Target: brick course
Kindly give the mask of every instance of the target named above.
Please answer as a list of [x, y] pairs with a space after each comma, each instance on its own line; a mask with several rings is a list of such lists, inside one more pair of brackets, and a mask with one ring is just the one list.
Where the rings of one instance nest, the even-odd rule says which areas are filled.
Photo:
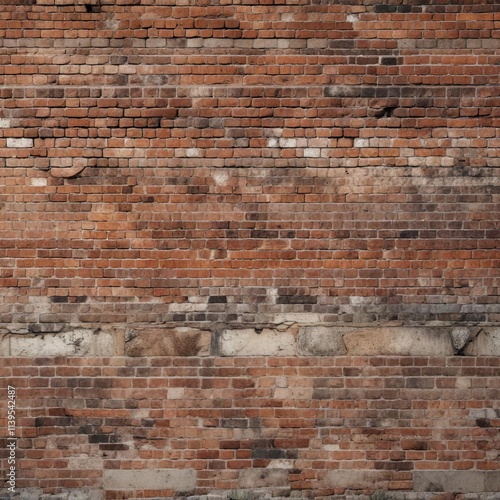
[[[172, 2], [63, 2], [7, 2], [2, 16], [0, 167], [9, 192], [3, 193], [3, 286], [25, 304], [22, 311], [4, 305], [2, 323], [45, 322], [45, 313], [66, 323], [136, 321], [129, 304], [132, 297], [152, 306], [151, 320], [254, 321], [256, 313], [268, 318], [289, 308], [319, 312], [334, 311], [327, 320], [354, 322], [374, 320], [496, 321], [497, 232], [498, 70], [495, 2], [464, 2], [435, 5], [352, 2], [329, 5], [306, 1], [291, 5], [245, 4], [180, 6]], [[169, 315], [168, 303], [215, 296], [227, 297], [226, 314]], [[353, 313], [344, 313], [349, 297], [378, 297], [368, 307], [352, 307]], [[247, 316], [237, 309], [241, 301], [249, 307]], [[46, 300], [43, 315], [33, 303]], [[278, 296], [269, 301], [269, 289]]]
[[[449, 471], [471, 472], [456, 483], [458, 496], [496, 489], [494, 445], [498, 437], [499, 269], [499, 8], [497, 0], [336, 0], [234, 0], [221, 2], [166, 0], [0, 0], [0, 334], [0, 370], [19, 395], [19, 487], [33, 495], [66, 495], [69, 489], [89, 499], [138, 498], [246, 490], [253, 484], [260, 495], [317, 497], [372, 494], [377, 488], [423, 499], [433, 486], [451, 494]], [[108, 489], [131, 469], [131, 484], [121, 492]], [[148, 469], [154, 491], [133, 490], [146, 482], [137, 469]]]

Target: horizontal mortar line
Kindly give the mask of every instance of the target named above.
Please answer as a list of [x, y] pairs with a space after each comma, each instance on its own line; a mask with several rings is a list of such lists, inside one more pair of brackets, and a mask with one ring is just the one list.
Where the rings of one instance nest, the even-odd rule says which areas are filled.
[[[185, 84], [169, 85], [171, 84], [149, 85], [132, 84], [122, 85], [112, 85], [108, 84], [102, 85], [76, 84], [44, 84], [38, 85], [34, 84], [18, 85], [13, 85], [3, 84], [1, 89], [43, 89], [74, 88], [78, 87], [88, 89], [99, 89], [108, 88], [112, 89], [161, 88], [220, 88], [220, 87], [241, 89], [258, 88], [262, 87], [267, 88], [287, 89], [292, 88], [322, 89], [326, 87], [365, 88], [406, 88], [425, 89], [470, 88], [482, 89], [489, 88], [500, 89], [500, 84], [482, 85], [479, 88], [477, 84], [450, 84], [442, 85], [438, 84], [434, 85], [404, 84], [360, 84], [328, 83], [317, 85], [310, 85], [300, 84], [294, 85], [242, 84], [231, 84], [222, 83], [218, 84]], [[174, 77], [181, 76], [188, 76], [192, 74], [139, 74], [135, 73], [131, 76], [170, 76]], [[46, 74], [50, 76], [82, 76], [79, 74]], [[356, 98], [360, 96], [332, 96], [343, 98]], [[318, 96], [318, 98], [323, 98], [326, 96]], [[4, 75], [0, 74], [0, 79]], [[109, 76], [114, 76], [117, 74], [112, 74]], [[244, 97], [253, 97], [251, 96], [241, 96]]]
[[[40, 50], [45, 49], [43, 56], [58, 54], [70, 56], [81, 55], [81, 51], [90, 49], [94, 50], [93, 55], [99, 56], [110, 55], [117, 55], [116, 50], [120, 49], [124, 50], [121, 56], [146, 54], [158, 58], [171, 55], [181, 56], [187, 54], [197, 54], [204, 53], [212, 55], [229, 56], [238, 55], [248, 57], [259, 55], [271, 56], [276, 55], [302, 55], [307, 56], [354, 55], [361, 57], [368, 55], [379, 55], [400, 53], [425, 55], [462, 54], [475, 55], [494, 54], [498, 44], [497, 38], [486, 38], [452, 39], [461, 40], [495, 41], [474, 47], [470, 46], [455, 47], [447, 46], [421, 47], [401, 46], [385, 48], [343, 47], [257, 47], [229, 46], [225, 47], [209, 46], [185, 46], [181, 47], [169, 46], [155, 47], [109, 46], [92, 46], [88, 45], [76, 46], [48, 46], [5, 43], [1, 40], [19, 40], [6, 38], [0, 39], [0, 45], [9, 53], [36, 53], [40, 55]], [[247, 40], [313, 40], [344, 41], [349, 39], [317, 38], [302, 39], [294, 38], [261, 38]], [[431, 38], [423, 39], [415, 38], [410, 40], [418, 41], [427, 40], [436, 40]], [[373, 38], [359, 39], [368, 42], [377, 40]], [[48, 40], [44, 38], [38, 39], [32, 38], [32, 40]], [[209, 39], [189, 39], [193, 40], [211, 40]], [[221, 47], [227, 50], [221, 53]], [[397, 41], [405, 39], [389, 39]], [[102, 40], [96, 38], [88, 40]]]

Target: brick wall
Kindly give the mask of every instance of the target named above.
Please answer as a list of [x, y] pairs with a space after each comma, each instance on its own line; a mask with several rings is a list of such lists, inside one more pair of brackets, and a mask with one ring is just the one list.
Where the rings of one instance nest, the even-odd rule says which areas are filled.
[[237, 0], [216, 2], [183, 0], [0, 0], [0, 368], [7, 384], [16, 385], [19, 422], [17, 487], [24, 495], [76, 495], [91, 499], [218, 494], [223, 497], [369, 495], [376, 490], [391, 490], [394, 498], [427, 498], [435, 490], [477, 497], [499, 491], [494, 438], [498, 439], [498, 360], [500, 354], [499, 261], [499, 3], [495, 0], [337, 0]]
[[[46, 358], [6, 360], [1, 373], [17, 388], [19, 403], [17, 424], [23, 431], [17, 442], [19, 461], [18, 484], [32, 489], [32, 496], [76, 490], [81, 498], [99, 498], [104, 487], [107, 499], [168, 497], [226, 491], [229, 497], [258, 498], [258, 494], [319, 498], [353, 491], [361, 498], [375, 489], [391, 491], [397, 499], [395, 490], [472, 492], [473, 496], [459, 498], [496, 498], [493, 493], [481, 496], [482, 491], [497, 492], [500, 476], [497, 469], [499, 412], [493, 409], [498, 402], [498, 358], [483, 357], [363, 357], [290, 358], [268, 357], [219, 358], [115, 358]], [[422, 494], [404, 498], [451, 499], [452, 495]]]

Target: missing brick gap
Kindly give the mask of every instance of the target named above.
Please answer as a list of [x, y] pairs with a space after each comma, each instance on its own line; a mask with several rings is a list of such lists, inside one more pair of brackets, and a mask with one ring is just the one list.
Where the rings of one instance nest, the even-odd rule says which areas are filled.
[[99, 13], [100, 11], [100, 5], [98, 4], [85, 3], [84, 6], [87, 13]]
[[376, 113], [375, 116], [376, 118], [389, 117], [393, 116], [393, 113], [396, 108], [397, 110], [397, 107], [395, 106], [386, 106]]

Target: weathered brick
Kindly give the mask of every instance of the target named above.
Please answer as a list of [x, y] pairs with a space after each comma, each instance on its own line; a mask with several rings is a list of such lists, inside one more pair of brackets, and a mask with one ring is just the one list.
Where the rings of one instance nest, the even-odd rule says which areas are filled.
[[295, 354], [296, 350], [294, 338], [293, 334], [287, 331], [281, 332], [274, 330], [266, 329], [259, 332], [249, 329], [247, 330], [227, 330], [223, 332], [220, 338], [220, 351], [223, 356], [233, 356], [238, 355], [242, 356], [257, 355], [280, 355], [287, 356]]
[[[458, 493], [479, 493], [487, 491], [493, 491], [495, 480], [498, 485], [498, 473], [481, 471], [461, 471], [460, 475], [452, 471], [419, 471], [414, 473], [415, 491], [452, 491]], [[485, 481], [489, 482], [486, 488]]]
[[124, 491], [135, 490], [172, 490], [178, 493], [185, 493], [193, 490], [195, 486], [196, 472], [194, 469], [174, 469], [118, 470], [111, 470], [104, 470], [103, 481], [103, 485], [106, 490], [120, 490]]
[[27, 138], [8, 138], [7, 141], [7, 147], [10, 148], [32, 148], [33, 146], [33, 139]]
[[472, 0], [428, 2], [389, 0], [214, 2], [131, 0], [3, 0], [0, 18], [0, 250], [0, 372], [18, 391], [18, 493], [24, 498], [166, 498], [215, 492], [223, 498], [381, 496], [447, 500], [469, 487], [469, 495], [495, 495], [497, 488], [498, 410], [498, 228], [498, 72], [497, 1]]

